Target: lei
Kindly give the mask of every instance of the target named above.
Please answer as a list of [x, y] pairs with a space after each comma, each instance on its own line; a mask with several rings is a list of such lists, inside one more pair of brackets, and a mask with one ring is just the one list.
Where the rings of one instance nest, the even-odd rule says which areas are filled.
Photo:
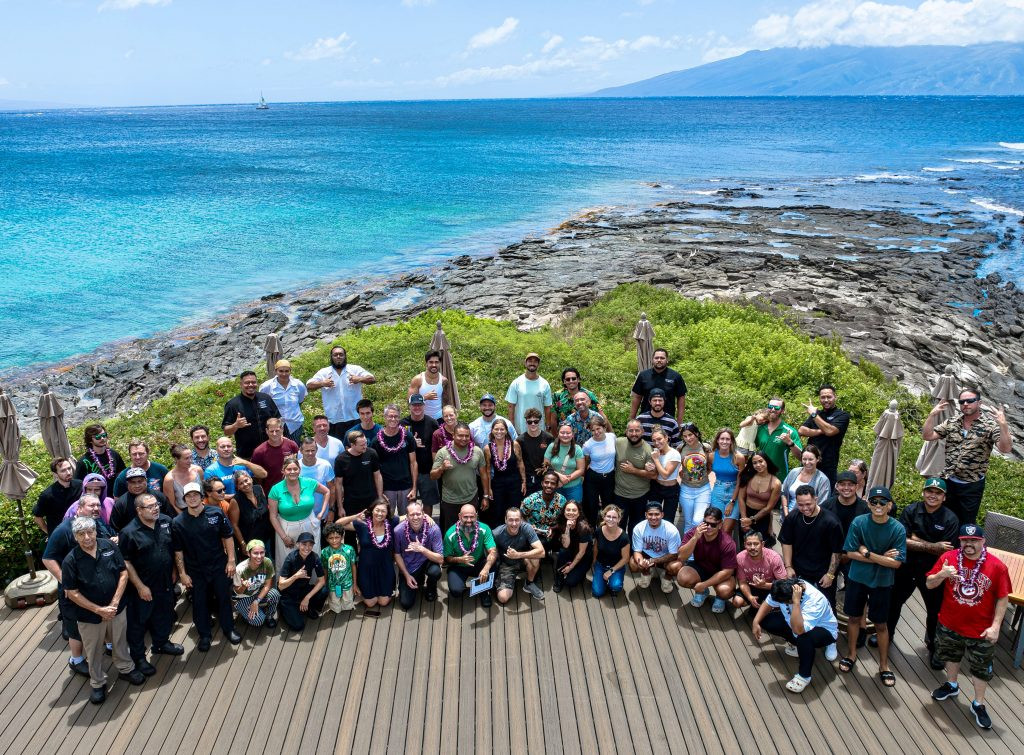
[[506, 437], [504, 444], [504, 453], [500, 459], [497, 452], [496, 445], [493, 441], [489, 444], [491, 454], [492, 462], [496, 470], [501, 471], [506, 471], [512, 452], [512, 441]]
[[113, 456], [109, 447], [108, 447], [104, 455], [109, 462], [110, 465], [109, 470], [104, 466], [97, 455], [91, 447], [88, 451], [89, 455], [106, 479], [110, 479], [114, 477], [115, 468], [115, 464]]
[[372, 518], [367, 516], [364, 521], [368, 529], [370, 542], [379, 549], [383, 550], [389, 547], [391, 540], [391, 528], [389, 519], [385, 518], [384, 522], [385, 532], [383, 542], [378, 542], [374, 532]]
[[983, 548], [981, 553], [973, 568], [969, 570], [965, 570], [963, 564], [963, 551], [958, 549], [957, 554], [957, 568], [960, 593], [967, 598], [972, 598], [976, 596], [978, 589], [977, 580], [987, 556], [987, 549]]
[[393, 447], [387, 445], [384, 439], [386, 437], [384, 433], [383, 428], [377, 432], [376, 439], [379, 446], [389, 453], [395, 453], [401, 450], [406, 444], [406, 438], [407, 436], [405, 427], [399, 424], [399, 441], [397, 446]]
[[419, 538], [414, 537], [414, 533], [410, 524], [406, 521], [406, 531], [407, 545], [411, 545], [414, 541], [420, 544], [425, 544], [430, 524], [425, 517], [423, 520], [423, 526]]
[[475, 527], [473, 540], [470, 548], [466, 549], [462, 543], [462, 533], [463, 529], [461, 525], [456, 528], [456, 541], [463, 555], [469, 555], [475, 552], [479, 541], [480, 529], [479, 523], [477, 523]]
[[459, 464], [465, 464], [469, 462], [473, 455], [473, 447], [471, 443], [468, 447], [466, 456], [463, 458], [459, 458], [455, 451], [453, 441], [447, 441], [445, 446], [454, 461]]

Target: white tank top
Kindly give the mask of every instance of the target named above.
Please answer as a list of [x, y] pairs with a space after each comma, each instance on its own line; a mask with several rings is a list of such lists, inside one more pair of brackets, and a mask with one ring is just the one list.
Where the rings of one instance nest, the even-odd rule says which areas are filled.
[[[429, 416], [440, 421], [442, 416], [443, 400], [443, 389], [444, 379], [443, 375], [438, 375], [439, 381], [435, 384], [428, 383], [426, 371], [419, 374], [421, 381], [421, 386], [419, 391], [424, 397], [424, 405], [425, 413]], [[432, 390], [436, 390], [437, 394], [437, 399], [428, 399], [425, 395]]]

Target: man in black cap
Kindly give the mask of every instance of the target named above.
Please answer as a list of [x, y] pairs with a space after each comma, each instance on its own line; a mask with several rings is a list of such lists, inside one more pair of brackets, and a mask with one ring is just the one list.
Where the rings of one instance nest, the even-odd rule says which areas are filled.
[[640, 422], [643, 428], [643, 439], [650, 444], [652, 431], [659, 427], [665, 431], [670, 445], [675, 448], [680, 439], [680, 423], [665, 411], [666, 396], [665, 391], [660, 388], [654, 388], [649, 392], [648, 397], [650, 407], [648, 411], [637, 415], [636, 419]]
[[136, 667], [143, 675], [150, 676], [156, 673], [155, 667], [145, 659], [145, 634], [148, 629], [151, 636], [153, 653], [177, 656], [184, 653], [182, 645], [170, 642], [170, 635], [175, 617], [175, 597], [173, 589], [174, 553], [171, 530], [171, 518], [160, 512], [160, 505], [153, 494], [147, 493], [136, 497], [137, 517], [127, 524], [119, 534], [118, 546], [124, 558], [129, 580], [127, 595], [127, 638], [129, 650]]
[[235, 573], [234, 527], [220, 508], [204, 505], [201, 487], [196, 483], [188, 483], [184, 488], [185, 510], [172, 520], [172, 539], [179, 578], [184, 588], [192, 588], [193, 622], [200, 638], [196, 648], [201, 652], [207, 652], [211, 646], [212, 635], [208, 597], [212, 593], [215, 597], [221, 629], [233, 645], [241, 642], [241, 636], [235, 631], [231, 595], [231, 579]]
[[432, 515], [434, 506], [439, 502], [437, 483], [431, 478], [429, 473], [433, 463], [433, 455], [431, 451], [432, 434], [439, 428], [438, 422], [425, 412], [425, 400], [421, 394], [414, 393], [408, 398], [409, 414], [401, 420], [401, 424], [409, 430], [415, 443], [418, 475], [417, 474], [416, 488], [424, 510], [428, 515]]
[[684, 415], [687, 389], [685, 382], [680, 374], [668, 367], [668, 354], [666, 349], [658, 348], [653, 352], [652, 367], [639, 373], [631, 390], [631, 402], [630, 419], [637, 417], [638, 413], [650, 411], [650, 392], [655, 388], [663, 390], [668, 406], [675, 406], [675, 419], [681, 424]]
[[[820, 508], [836, 517], [840, 524], [843, 542], [846, 537], [853, 520], [858, 516], [871, 513], [866, 500], [857, 495], [857, 475], [852, 471], [846, 470], [837, 475], [835, 486], [835, 493], [824, 501], [818, 503]], [[839, 570], [845, 578], [848, 573], [850, 561], [843, 552], [841, 556]]]
[[233, 437], [238, 456], [249, 460], [256, 448], [268, 438], [264, 428], [267, 419], [280, 417], [280, 413], [272, 397], [268, 394], [259, 391], [259, 382], [254, 371], [248, 370], [240, 374], [240, 393], [225, 404], [222, 425], [225, 435]]
[[315, 539], [311, 533], [303, 532], [296, 538], [297, 548], [285, 558], [278, 580], [278, 589], [280, 593], [279, 613], [283, 622], [293, 631], [303, 631], [306, 619], [314, 620], [318, 618], [327, 598], [326, 577], [319, 554], [314, 551]]
[[110, 514], [110, 525], [116, 532], [120, 532], [131, 522], [136, 519], [138, 498], [146, 494], [154, 496], [160, 508], [160, 513], [172, 518], [178, 513], [162, 492], [148, 490], [146, 473], [144, 469], [132, 467], [126, 470], [125, 480], [127, 488], [126, 492], [116, 498]]
[[903, 606], [916, 590], [920, 592], [926, 608], [926, 625], [925, 640], [930, 656], [932, 669], [941, 670], [944, 664], [935, 657], [934, 644], [939, 611], [942, 604], [942, 588], [929, 589], [926, 585], [927, 576], [937, 558], [956, 547], [959, 522], [955, 514], [944, 506], [946, 484], [941, 478], [933, 477], [926, 480], [922, 494], [923, 500], [907, 505], [899, 517], [906, 531], [907, 560], [902, 567], [896, 570], [887, 623], [890, 636], [894, 636]]

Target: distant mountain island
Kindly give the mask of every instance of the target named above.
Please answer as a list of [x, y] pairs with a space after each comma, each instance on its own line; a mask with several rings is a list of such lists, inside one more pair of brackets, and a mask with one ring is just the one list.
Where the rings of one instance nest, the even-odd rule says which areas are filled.
[[751, 51], [735, 57], [595, 92], [590, 96], [607, 97], [707, 96], [819, 96], [842, 95], [1024, 95], [1024, 43], [989, 43], [969, 46], [949, 46], [778, 48], [762, 51]]

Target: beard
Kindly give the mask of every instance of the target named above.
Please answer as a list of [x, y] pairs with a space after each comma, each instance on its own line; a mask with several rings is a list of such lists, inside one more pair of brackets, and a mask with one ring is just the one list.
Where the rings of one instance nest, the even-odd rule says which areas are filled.
[[343, 358], [336, 358], [332, 357], [331, 361], [333, 366], [339, 371], [343, 369], [347, 366], [347, 357]]

